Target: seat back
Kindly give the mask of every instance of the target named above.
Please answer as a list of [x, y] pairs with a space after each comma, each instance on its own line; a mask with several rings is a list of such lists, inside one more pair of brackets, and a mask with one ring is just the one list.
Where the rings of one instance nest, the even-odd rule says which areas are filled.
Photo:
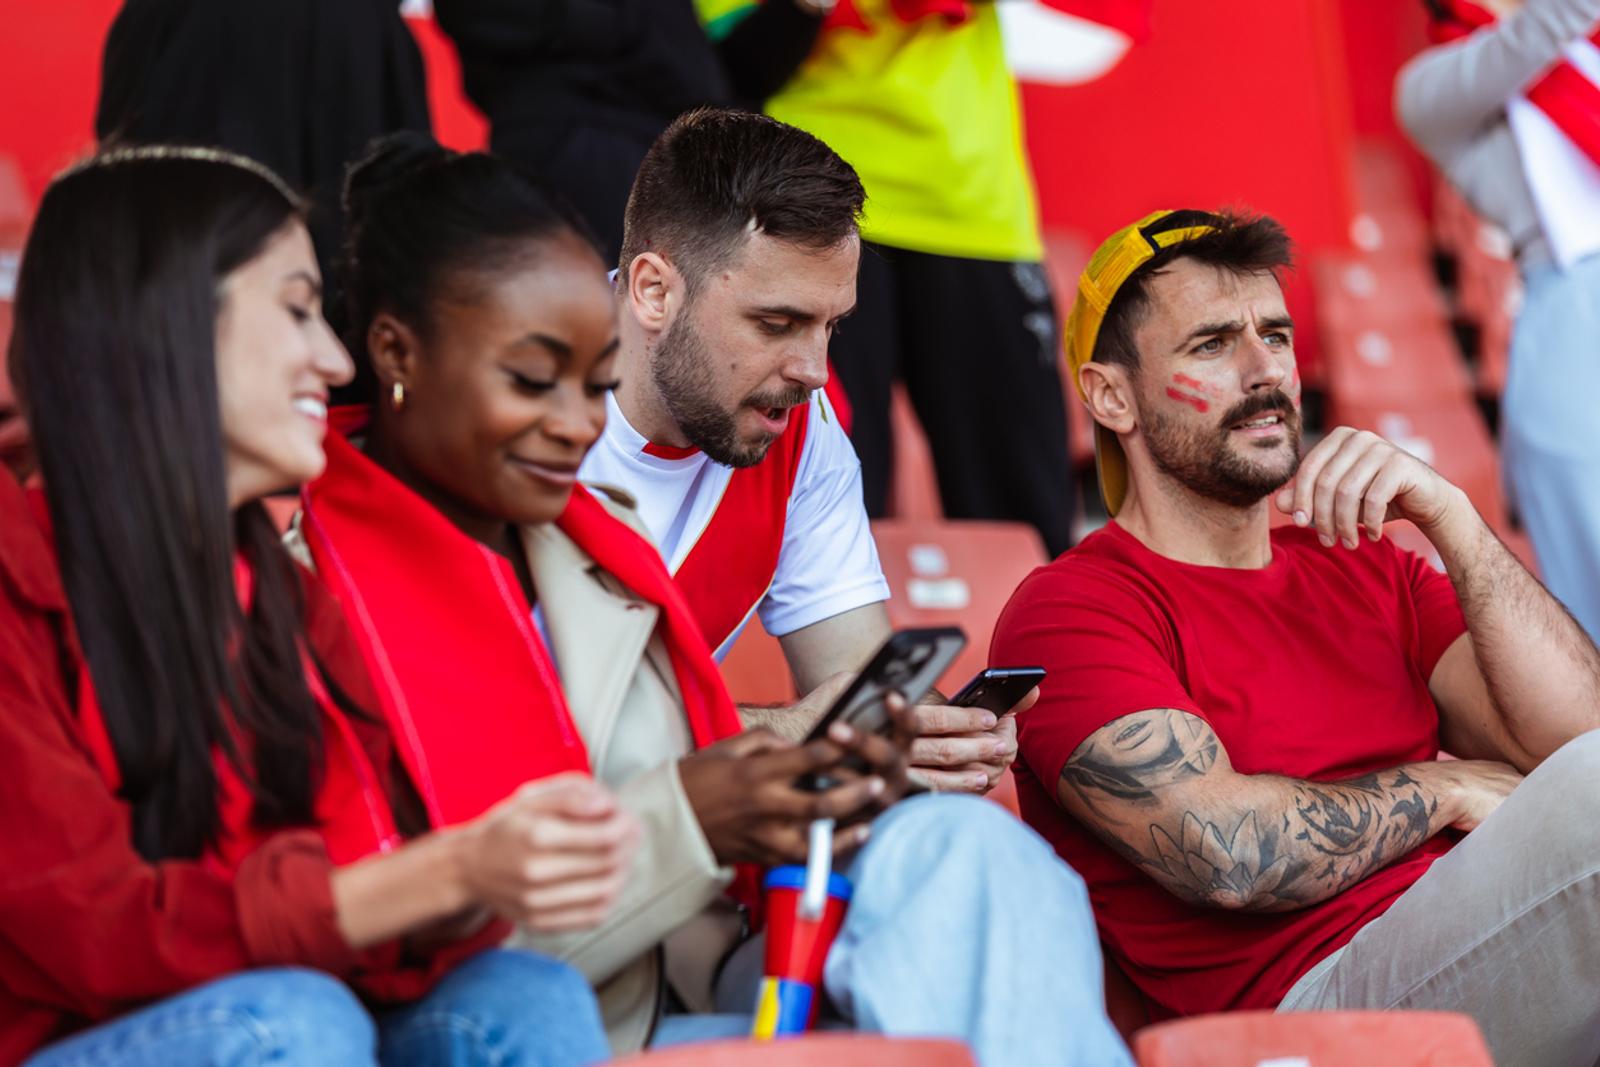
[[960, 1041], [933, 1039], [901, 1039], [862, 1034], [811, 1034], [797, 1038], [768, 1042], [741, 1041], [694, 1044], [645, 1053], [615, 1061], [616, 1067], [976, 1067], [971, 1054]]
[[1138, 1032], [1132, 1045], [1140, 1067], [1373, 1067], [1493, 1067], [1492, 1059], [1476, 1024], [1464, 1014], [1419, 1012], [1318, 1012], [1296, 1013], [1242, 1012], [1205, 1016], [1158, 1024]]
[[1024, 576], [1047, 559], [1042, 542], [1031, 527], [1016, 523], [949, 520], [876, 520], [872, 527], [883, 568], [893, 593], [887, 607], [895, 628], [958, 625], [966, 631], [969, 643], [939, 683], [944, 692], [951, 693], [987, 664], [989, 644], [999, 614]]
[[789, 704], [798, 698], [791, 674], [779, 640], [767, 633], [758, 619], [752, 619], [722, 661], [721, 670], [730, 694], [737, 704], [760, 705]]

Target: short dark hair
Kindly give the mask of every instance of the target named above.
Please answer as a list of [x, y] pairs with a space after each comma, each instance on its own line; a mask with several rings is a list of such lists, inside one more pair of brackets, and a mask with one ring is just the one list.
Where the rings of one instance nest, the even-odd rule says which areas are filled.
[[1178, 259], [1190, 258], [1241, 277], [1265, 274], [1277, 275], [1293, 266], [1292, 244], [1282, 225], [1270, 217], [1226, 210], [1215, 212], [1188, 210], [1175, 212], [1159, 222], [1164, 229], [1208, 225], [1213, 231], [1163, 250], [1144, 263], [1119, 287], [1102, 321], [1092, 356], [1093, 361], [1118, 364], [1137, 371], [1140, 359], [1133, 335], [1149, 306], [1148, 282]]
[[820, 139], [799, 129], [755, 113], [708, 108], [688, 112], [676, 119], [651, 147], [637, 172], [626, 209], [618, 278], [626, 281], [632, 261], [647, 250], [666, 255], [693, 288], [706, 273], [724, 263], [738, 249], [749, 229], [812, 248], [830, 248], [856, 233], [866, 194], [856, 171]]
[[367, 331], [378, 312], [392, 313], [426, 336], [430, 331], [432, 305], [443, 285], [458, 281], [463, 272], [493, 272], [524, 261], [532, 243], [571, 233], [602, 254], [588, 227], [567, 201], [536, 173], [490, 153], [450, 151], [425, 134], [405, 130], [372, 141], [363, 159], [348, 168], [343, 193], [346, 239], [341, 271], [348, 306], [347, 345], [359, 358], [367, 353]]

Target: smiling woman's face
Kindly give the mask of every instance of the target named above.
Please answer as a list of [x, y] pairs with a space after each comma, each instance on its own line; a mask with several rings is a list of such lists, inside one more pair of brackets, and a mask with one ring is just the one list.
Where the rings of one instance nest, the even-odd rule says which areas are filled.
[[430, 307], [429, 330], [414, 337], [419, 351], [398, 373], [380, 375], [404, 385], [404, 405], [396, 412], [387, 393], [380, 398], [384, 445], [403, 465], [413, 486], [456, 519], [527, 525], [553, 521], [563, 512], [576, 482], [577, 467], [605, 427], [605, 397], [613, 386], [617, 335], [615, 301], [600, 257], [576, 235], [565, 234], [532, 242], [527, 255], [490, 271], [449, 279]]
[[326, 463], [322, 442], [327, 429], [327, 400], [331, 387], [351, 380], [353, 363], [320, 314], [321, 281], [310, 238], [305, 226], [295, 219], [270, 238], [260, 253], [228, 274], [221, 283], [216, 334], [217, 375], [229, 505], [235, 507], [275, 491], [294, 487], [318, 477]]

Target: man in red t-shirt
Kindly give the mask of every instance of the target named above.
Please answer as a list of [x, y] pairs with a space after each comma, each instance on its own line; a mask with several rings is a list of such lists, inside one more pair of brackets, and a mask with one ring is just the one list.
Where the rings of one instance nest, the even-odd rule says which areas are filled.
[[[1276, 274], [1289, 264], [1289, 239], [1273, 220], [1188, 211], [1156, 213], [1108, 239], [1086, 269], [1068, 327], [1069, 362], [1096, 426], [1102, 488], [1113, 522], [1023, 582], [999, 622], [991, 658], [997, 664], [1039, 663], [1050, 672], [1038, 705], [1022, 719], [1017, 771], [1024, 815], [1088, 881], [1103, 940], [1146, 997], [1182, 1014], [1238, 1008], [1425, 1008], [1466, 1011], [1480, 1021], [1500, 1064], [1593, 1065], [1600, 1054], [1600, 1016], [1593, 1004], [1600, 957], [1600, 834], [1591, 815], [1600, 778], [1600, 734], [1579, 735], [1600, 726], [1600, 654], [1568, 614], [1496, 539], [1461, 491], [1419, 460], [1372, 434], [1337, 428], [1301, 459], [1300, 392], [1290, 320]], [[1386, 519], [1412, 520], [1436, 547], [1445, 575], [1380, 536]], [[1270, 530], [1272, 504], [1294, 523]], [[1438, 762], [1441, 747], [1463, 759]]]

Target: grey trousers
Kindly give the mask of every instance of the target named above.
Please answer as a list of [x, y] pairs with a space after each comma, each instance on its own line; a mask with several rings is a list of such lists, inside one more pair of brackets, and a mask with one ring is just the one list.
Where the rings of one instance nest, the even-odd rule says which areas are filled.
[[1384, 915], [1365, 926], [1347, 946], [1304, 975], [1286, 995], [1278, 1011], [1379, 1009], [1456, 1011], [1472, 1016], [1482, 1028], [1499, 1067], [1594, 1067], [1600, 1058], [1600, 730], [1572, 740], [1537, 768], [1483, 824], [1437, 862]]

